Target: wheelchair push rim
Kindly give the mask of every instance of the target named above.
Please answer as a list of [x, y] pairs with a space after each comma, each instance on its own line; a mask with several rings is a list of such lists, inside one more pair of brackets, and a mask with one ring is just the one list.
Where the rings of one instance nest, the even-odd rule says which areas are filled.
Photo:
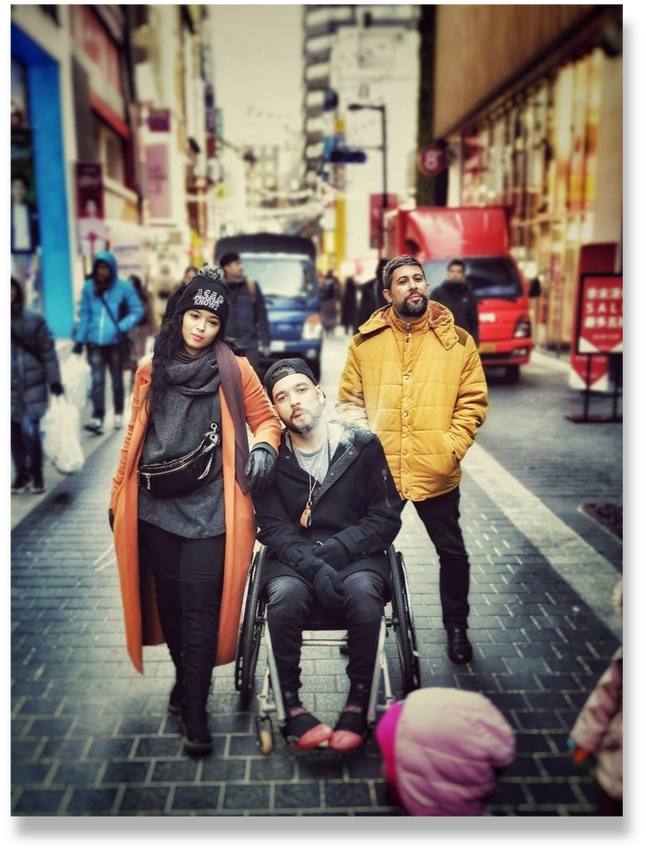
[[393, 624], [402, 675], [404, 693], [407, 694], [421, 687], [421, 677], [417, 644], [405, 565], [402, 554], [391, 549], [388, 554], [393, 585], [391, 602]]

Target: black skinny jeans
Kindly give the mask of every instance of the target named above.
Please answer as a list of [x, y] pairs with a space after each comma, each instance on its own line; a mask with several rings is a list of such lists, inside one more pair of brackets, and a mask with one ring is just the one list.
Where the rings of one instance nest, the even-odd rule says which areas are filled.
[[163, 632], [179, 676], [183, 681], [185, 692], [185, 710], [200, 709], [206, 705], [216, 653], [224, 567], [225, 536], [197, 539], [184, 538], [141, 520], [139, 524], [139, 545], [141, 561], [148, 565], [154, 577], [157, 607]]
[[[316, 599], [313, 591], [304, 580], [290, 576], [283, 576], [271, 580], [266, 587], [265, 593], [267, 600], [267, 619], [283, 695], [297, 693], [300, 686], [300, 658], [303, 630]], [[360, 690], [358, 686], [367, 691], [371, 685], [375, 661], [377, 654], [381, 619], [386, 601], [384, 581], [378, 573], [366, 570], [354, 572], [344, 579], [344, 608], [348, 632], [349, 661], [347, 672], [353, 689]]]
[[413, 503], [434, 545], [440, 560], [440, 596], [443, 614], [443, 624], [446, 629], [454, 627], [466, 629], [469, 610], [468, 598], [470, 569], [469, 562], [459, 521], [460, 514], [459, 507], [459, 486], [448, 493], [419, 502]]

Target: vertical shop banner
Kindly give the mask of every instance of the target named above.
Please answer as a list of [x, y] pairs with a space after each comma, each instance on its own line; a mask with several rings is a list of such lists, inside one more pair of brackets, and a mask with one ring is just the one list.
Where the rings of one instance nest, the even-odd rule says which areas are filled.
[[146, 146], [146, 162], [147, 194], [149, 205], [149, 213], [151, 218], [169, 218], [171, 214], [170, 205], [170, 198], [168, 152], [168, 147], [166, 143], [157, 143]]
[[[383, 228], [383, 223], [382, 219], [384, 214], [382, 206], [383, 198], [383, 194], [370, 194], [370, 209], [369, 213], [370, 219], [370, 247], [374, 249], [379, 248], [380, 244], [380, 233]], [[396, 210], [398, 203], [398, 196], [395, 194], [387, 194], [387, 211]]]
[[607, 354], [623, 352], [623, 276], [619, 274], [609, 274], [605, 275], [585, 275], [581, 277], [577, 342], [577, 354]]
[[102, 167], [100, 163], [84, 163], [78, 162], [76, 166], [76, 186], [78, 231], [81, 254], [91, 260], [97, 253], [107, 249], [107, 229], [105, 221]]
[[13, 127], [11, 134], [11, 276], [18, 280], [23, 288], [26, 306], [36, 310], [40, 309], [40, 280], [38, 258], [40, 240], [31, 129]]

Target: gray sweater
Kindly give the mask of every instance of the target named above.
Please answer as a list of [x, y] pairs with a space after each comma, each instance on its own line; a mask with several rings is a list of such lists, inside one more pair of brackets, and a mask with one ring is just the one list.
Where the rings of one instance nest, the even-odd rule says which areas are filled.
[[[214, 353], [210, 351], [187, 364], [175, 359], [168, 364], [170, 379], [164, 400], [164, 410], [151, 415], [144, 445], [141, 461], [146, 464], [160, 463], [186, 454], [199, 445], [210, 426], [213, 400], [221, 382]], [[196, 539], [222, 535], [225, 531], [223, 478], [222, 473], [222, 445], [217, 448], [214, 463], [217, 475], [213, 481], [190, 494], [182, 497], [163, 499], [154, 497], [141, 483], [139, 489], [139, 518], [179, 536]]]

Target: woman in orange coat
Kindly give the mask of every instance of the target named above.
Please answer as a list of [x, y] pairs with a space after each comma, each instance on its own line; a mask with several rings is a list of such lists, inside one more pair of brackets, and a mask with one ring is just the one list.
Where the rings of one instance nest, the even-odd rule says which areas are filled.
[[[271, 482], [281, 427], [247, 359], [234, 354], [234, 347], [223, 337], [229, 309], [228, 291], [219, 268], [203, 268], [187, 287], [172, 317], [163, 324], [151, 360], [136, 373], [131, 416], [113, 483], [110, 506], [124, 610], [128, 652], [136, 668], [143, 673], [142, 645], [166, 642], [177, 672], [169, 703], [169, 711], [180, 715], [186, 751], [197, 756], [212, 750], [206, 708], [213, 666], [233, 661], [246, 574], [256, 534], [250, 489], [260, 490]], [[246, 424], [253, 431], [255, 444], [249, 453]]]

